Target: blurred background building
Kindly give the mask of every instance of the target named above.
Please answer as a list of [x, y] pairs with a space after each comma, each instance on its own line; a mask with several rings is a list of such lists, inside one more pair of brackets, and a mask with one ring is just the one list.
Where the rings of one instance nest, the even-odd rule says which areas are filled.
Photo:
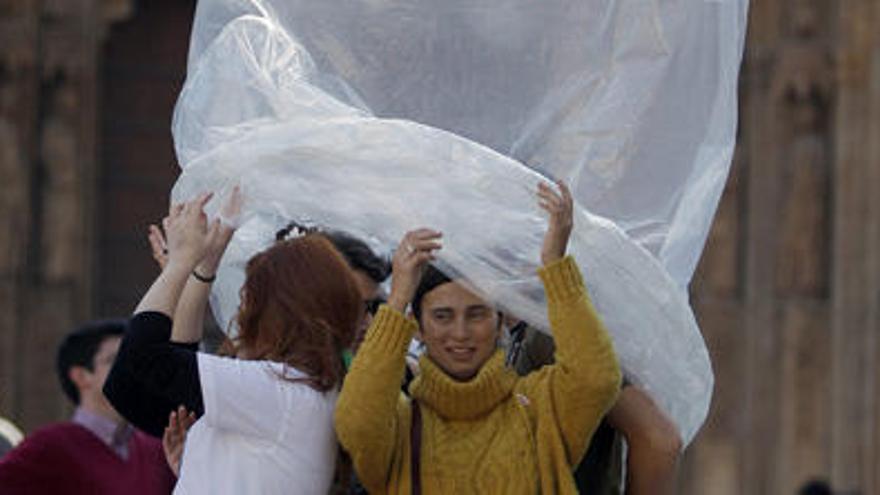
[[[828, 478], [837, 493], [880, 494], [880, 28], [880, 3], [876, 0], [756, 0], [751, 7], [749, 36], [741, 78], [741, 119], [736, 159], [697, 275], [691, 287], [692, 300], [713, 359], [717, 384], [709, 420], [685, 456], [682, 470], [683, 494], [790, 494], [810, 478]], [[26, 430], [66, 417], [70, 411], [55, 378], [54, 353], [61, 336], [86, 318], [127, 315], [157, 272], [146, 241], [147, 225], [161, 219], [177, 172], [170, 132], [172, 108], [184, 79], [188, 38], [195, 6], [193, 0], [0, 0], [0, 413]]]

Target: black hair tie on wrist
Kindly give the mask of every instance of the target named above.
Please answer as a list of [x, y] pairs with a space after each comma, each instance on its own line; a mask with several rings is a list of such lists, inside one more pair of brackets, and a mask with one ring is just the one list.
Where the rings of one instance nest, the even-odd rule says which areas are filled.
[[199, 281], [205, 283], [211, 283], [216, 280], [216, 274], [209, 276], [204, 276], [200, 274], [195, 269], [192, 271], [192, 275]]

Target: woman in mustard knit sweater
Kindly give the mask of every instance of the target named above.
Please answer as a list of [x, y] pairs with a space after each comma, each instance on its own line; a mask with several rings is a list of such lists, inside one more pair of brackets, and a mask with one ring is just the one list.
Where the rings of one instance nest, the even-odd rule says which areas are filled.
[[[352, 458], [360, 480], [370, 493], [409, 494], [492, 494], [577, 493], [571, 469], [579, 462], [599, 421], [616, 398], [622, 377], [610, 338], [590, 303], [578, 266], [565, 252], [572, 226], [572, 198], [565, 184], [559, 183], [560, 193], [542, 184], [537, 188], [541, 206], [551, 215], [541, 254], [543, 266], [539, 271], [547, 295], [549, 319], [557, 346], [555, 363], [521, 378], [504, 364], [504, 352], [497, 347], [501, 324], [497, 310], [461, 282], [433, 283], [433, 288], [419, 290], [422, 274], [439, 246], [440, 233], [425, 229], [409, 232], [404, 238], [393, 259], [392, 288], [388, 303], [379, 310], [344, 382], [335, 413], [337, 436]], [[400, 393], [408, 344], [417, 330], [427, 349], [420, 362], [421, 372], [409, 388], [412, 401]], [[421, 325], [403, 316], [410, 301]]]

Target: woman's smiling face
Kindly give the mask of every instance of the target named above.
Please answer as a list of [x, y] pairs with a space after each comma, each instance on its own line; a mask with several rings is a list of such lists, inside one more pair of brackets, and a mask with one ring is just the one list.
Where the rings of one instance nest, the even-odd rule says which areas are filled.
[[451, 377], [460, 381], [466, 381], [472, 379], [493, 354], [496, 349], [500, 331], [500, 318], [496, 309], [492, 305], [465, 286], [457, 282], [449, 282], [438, 286], [426, 294], [421, 302], [420, 336], [426, 347], [428, 357]]

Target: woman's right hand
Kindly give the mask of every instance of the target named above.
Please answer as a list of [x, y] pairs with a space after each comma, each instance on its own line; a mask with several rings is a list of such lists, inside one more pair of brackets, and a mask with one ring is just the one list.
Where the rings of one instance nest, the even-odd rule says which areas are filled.
[[442, 247], [439, 241], [442, 236], [440, 232], [425, 228], [407, 232], [404, 236], [394, 254], [392, 261], [392, 272], [391, 293], [387, 302], [390, 307], [402, 313], [406, 310], [407, 305], [411, 302], [422, 277], [426, 264], [435, 259], [434, 253]]
[[544, 266], [548, 265], [564, 257], [573, 227], [573, 199], [567, 184], [562, 181], [557, 181], [558, 192], [543, 182], [539, 183], [537, 192], [539, 199], [539, 206], [549, 214], [548, 228], [545, 235], [541, 252], [541, 261]]
[[[208, 227], [206, 218], [202, 210], [204, 206], [213, 195], [203, 195], [191, 202], [172, 206], [168, 216], [163, 219], [163, 225], [167, 231], [172, 225], [176, 225], [180, 229], [185, 229], [182, 225], [185, 221], [195, 222], [190, 226], [206, 234], [202, 248], [203, 256], [198, 260], [197, 271], [207, 277], [213, 276], [228, 245], [232, 238], [237, 227], [235, 223], [240, 215], [244, 199], [239, 187], [235, 186], [226, 199], [219, 213], [220, 218], [215, 219]], [[172, 241], [162, 234], [162, 230], [156, 225], [150, 225], [149, 232], [149, 239], [152, 249], [154, 258], [162, 271], [172, 258], [171, 251]], [[200, 206], [192, 206], [193, 218], [186, 220], [182, 217], [186, 211], [187, 205], [198, 202]], [[183, 258], [188, 263], [195, 254], [183, 253]], [[178, 236], [184, 235], [184, 232], [177, 232]], [[196, 211], [200, 212], [199, 216], [193, 215]], [[200, 225], [205, 221], [205, 226]]]
[[166, 268], [174, 266], [190, 271], [203, 259], [209, 247], [211, 240], [211, 231], [208, 227], [207, 218], [203, 210], [204, 205], [211, 199], [213, 193], [204, 193], [191, 201], [171, 206], [168, 216], [163, 219], [163, 226], [165, 231], [168, 251], [168, 261]]

